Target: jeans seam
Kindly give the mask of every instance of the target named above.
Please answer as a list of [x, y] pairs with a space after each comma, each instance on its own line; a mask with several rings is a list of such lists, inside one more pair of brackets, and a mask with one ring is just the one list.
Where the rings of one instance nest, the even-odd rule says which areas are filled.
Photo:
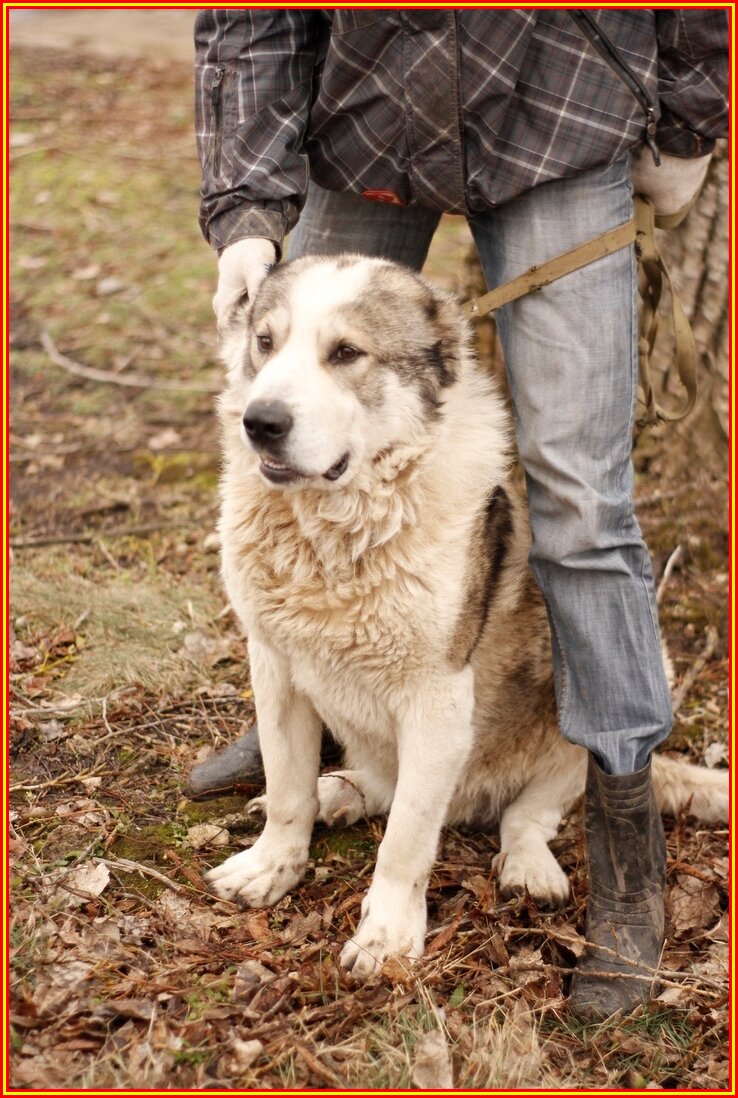
[[555, 622], [553, 615], [549, 612], [549, 616], [552, 630], [559, 653], [561, 669], [560, 695], [559, 706], [559, 722], [563, 730], [565, 719], [568, 723], [567, 713], [569, 697], [569, 677], [566, 659], [558, 628]]

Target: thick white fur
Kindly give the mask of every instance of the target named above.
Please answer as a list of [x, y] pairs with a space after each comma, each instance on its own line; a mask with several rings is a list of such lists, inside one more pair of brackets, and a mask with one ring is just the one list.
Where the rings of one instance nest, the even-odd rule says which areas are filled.
[[[209, 872], [209, 882], [218, 895], [254, 906], [271, 905], [302, 879], [315, 818], [332, 824], [390, 812], [358, 930], [341, 954], [342, 964], [360, 979], [371, 975], [389, 955], [422, 956], [426, 926], [425, 892], [443, 823], [500, 820], [501, 849], [497, 862], [502, 893], [527, 891], [541, 902], [561, 902], [568, 894], [568, 880], [548, 848], [562, 817], [584, 789], [586, 753], [561, 739], [550, 714], [522, 728], [515, 714], [494, 714], [507, 644], [546, 653], [545, 623], [534, 629], [519, 617], [525, 603], [527, 542], [524, 516], [515, 510], [515, 534], [485, 630], [472, 661], [458, 667], [448, 653], [467, 590], [467, 562], [480, 508], [506, 477], [508, 429], [502, 405], [466, 347], [466, 328], [450, 302], [441, 298], [441, 310], [459, 346], [456, 383], [443, 390], [443, 416], [428, 419], [417, 392], [398, 372], [376, 370], [383, 398], [368, 408], [355, 396], [363, 374], [327, 368], [323, 351], [351, 301], [373, 292], [385, 267], [396, 294], [398, 273], [380, 261], [358, 259], [347, 271], [328, 259], [305, 264], [289, 286], [272, 323], [287, 334], [250, 382], [242, 372], [244, 349], [253, 332], [233, 331], [224, 346], [230, 382], [221, 404], [226, 460], [222, 488], [223, 575], [230, 598], [248, 636], [253, 686], [266, 775], [266, 827], [254, 846]], [[259, 474], [259, 459], [244, 443], [240, 426], [244, 408], [255, 396], [287, 402], [296, 419], [288, 460], [307, 474], [297, 485], [274, 487]], [[657, 797], [669, 811], [688, 805], [701, 820], [726, 819], [728, 786], [724, 775], [660, 758], [653, 763]], [[324, 721], [346, 748], [347, 770], [318, 778], [321, 725]], [[387, 330], [359, 333], [364, 341], [387, 341], [401, 324], [416, 324], [420, 313], [389, 295]], [[346, 450], [352, 453], [348, 471], [335, 483], [321, 476]], [[417, 279], [405, 273], [409, 291]]]

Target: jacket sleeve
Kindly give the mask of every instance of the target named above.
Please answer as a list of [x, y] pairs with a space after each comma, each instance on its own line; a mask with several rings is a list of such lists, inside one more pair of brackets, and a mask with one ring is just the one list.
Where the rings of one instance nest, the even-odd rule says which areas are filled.
[[195, 20], [196, 72], [196, 139], [202, 170], [200, 225], [207, 240], [218, 250], [244, 237], [262, 237], [274, 241], [279, 254], [284, 236], [296, 222], [305, 199], [309, 175], [307, 157], [302, 148], [310, 108], [317, 51], [324, 22], [319, 11], [287, 9], [201, 9]]
[[665, 8], [655, 10], [659, 57], [659, 96], [661, 112], [656, 138], [659, 148], [666, 153], [685, 158], [702, 156], [712, 151], [716, 138], [726, 136], [728, 131], [728, 27], [726, 10], [711, 9]]

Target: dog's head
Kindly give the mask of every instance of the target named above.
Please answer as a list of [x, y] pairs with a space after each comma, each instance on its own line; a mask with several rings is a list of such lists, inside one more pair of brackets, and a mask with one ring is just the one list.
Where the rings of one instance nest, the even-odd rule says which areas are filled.
[[396, 445], [419, 445], [429, 438], [442, 417], [443, 402], [459, 371], [466, 329], [456, 304], [408, 269], [381, 259], [347, 255], [303, 258], [276, 268], [265, 280], [253, 302], [232, 318], [221, 348], [230, 375], [229, 407], [239, 406], [242, 439], [259, 458], [259, 473], [270, 485], [297, 488], [309, 485], [330, 491], [347, 485], [365, 463]]

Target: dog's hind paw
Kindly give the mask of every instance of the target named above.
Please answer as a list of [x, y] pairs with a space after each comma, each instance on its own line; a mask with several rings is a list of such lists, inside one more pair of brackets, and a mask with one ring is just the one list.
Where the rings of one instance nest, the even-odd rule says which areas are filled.
[[219, 866], [212, 869], [205, 874], [205, 879], [211, 892], [223, 899], [245, 906], [257, 908], [271, 906], [280, 899], [303, 878], [307, 858], [294, 851], [283, 851], [273, 858], [258, 851], [256, 843], [253, 848], [233, 856]]
[[528, 894], [541, 906], [557, 906], [566, 902], [569, 895], [569, 880], [547, 846], [538, 844], [534, 846], [515, 847], [497, 855], [492, 864], [498, 869], [498, 878], [501, 895], [505, 897]]
[[366, 811], [364, 796], [354, 781], [340, 772], [320, 776], [318, 780], [318, 792], [319, 804], [318, 819], [332, 827], [349, 826], [363, 817]]

